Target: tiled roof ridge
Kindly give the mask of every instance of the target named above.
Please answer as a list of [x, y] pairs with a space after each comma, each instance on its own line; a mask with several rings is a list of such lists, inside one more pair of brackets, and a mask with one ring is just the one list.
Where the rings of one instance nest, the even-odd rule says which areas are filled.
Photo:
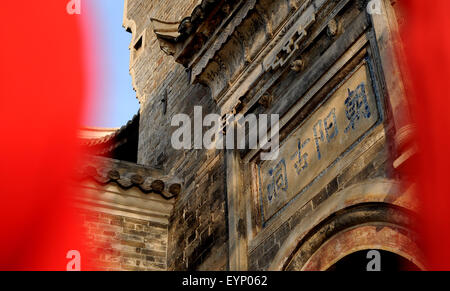
[[82, 139], [83, 140], [82, 145], [85, 146], [90, 147], [102, 144], [105, 144], [112, 141], [117, 137], [125, 132], [135, 121], [135, 119], [139, 118], [139, 113], [138, 113], [134, 115], [132, 119], [128, 121], [128, 122], [113, 133], [100, 138]]
[[161, 170], [152, 168], [142, 165], [101, 157], [89, 157], [81, 168], [78, 178], [82, 180], [89, 179], [89, 178], [100, 184], [105, 185], [113, 182], [125, 189], [129, 189], [133, 187], [137, 187], [144, 193], [150, 193], [152, 192], [160, 194], [164, 199], [170, 199], [178, 196], [181, 191], [181, 179], [169, 176], [163, 174]]

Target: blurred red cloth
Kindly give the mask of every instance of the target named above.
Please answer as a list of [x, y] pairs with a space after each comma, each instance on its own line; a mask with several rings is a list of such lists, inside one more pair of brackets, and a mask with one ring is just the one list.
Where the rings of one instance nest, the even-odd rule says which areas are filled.
[[80, 157], [76, 139], [79, 126], [85, 88], [82, 41], [80, 19], [79, 15], [69, 15], [66, 10], [67, 0], [45, 1], [2, 1], [0, 11], [2, 43], [0, 47], [0, 130], [1, 137], [0, 150], [0, 269], [19, 270], [65, 270], [68, 262], [66, 255], [69, 250], [79, 250], [83, 255], [82, 248], [83, 235], [80, 222], [74, 212], [70, 199], [73, 193], [68, 182]]
[[[79, 16], [66, 14], [67, 0], [46, 1], [3, 1], [0, 10], [2, 44], [0, 48], [0, 199], [0, 269], [27, 270], [65, 270], [68, 260], [65, 256], [69, 250], [79, 250], [83, 256], [81, 221], [74, 215], [70, 197], [74, 194], [68, 182], [80, 157], [76, 139], [86, 87], [82, 36]], [[450, 180], [448, 176], [450, 165], [450, 111], [449, 81], [450, 77], [450, 1], [444, 0], [427, 1], [419, 0], [403, 0], [406, 9], [407, 23], [403, 32], [412, 85], [410, 98], [414, 98], [419, 144], [421, 152], [417, 161], [417, 176], [424, 219], [422, 228], [429, 269], [450, 270]]]
[[432, 270], [450, 270], [450, 126], [450, 1], [444, 0], [425, 1], [421, 0], [402, 0], [401, 3], [405, 11], [406, 22], [403, 28], [402, 34], [412, 86], [407, 93], [412, 103], [418, 128], [418, 141], [420, 152], [413, 170], [417, 174], [416, 178], [418, 182], [418, 194], [423, 210], [422, 214], [424, 219], [420, 226], [425, 245], [425, 252], [428, 263], [428, 267]]

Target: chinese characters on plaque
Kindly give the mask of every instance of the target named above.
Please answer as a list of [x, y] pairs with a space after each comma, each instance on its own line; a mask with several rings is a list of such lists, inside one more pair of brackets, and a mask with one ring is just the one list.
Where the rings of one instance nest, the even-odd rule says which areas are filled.
[[260, 190], [264, 220], [266, 221], [298, 194], [326, 169], [362, 136], [377, 123], [379, 116], [376, 99], [372, 88], [371, 81], [367, 65], [363, 64], [344, 82], [335, 90], [323, 104], [290, 135], [280, 148], [280, 155], [276, 161], [264, 161], [259, 166]]

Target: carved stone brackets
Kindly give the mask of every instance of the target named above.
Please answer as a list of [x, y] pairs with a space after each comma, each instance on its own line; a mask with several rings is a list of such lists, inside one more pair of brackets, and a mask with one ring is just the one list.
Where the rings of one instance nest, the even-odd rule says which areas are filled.
[[153, 29], [158, 38], [160, 44], [160, 48], [168, 55], [174, 55], [176, 52], [176, 39], [181, 35], [178, 31], [179, 27], [179, 22], [166, 22], [162, 21], [152, 18], [151, 20], [153, 27]]
[[[273, 27], [274, 20], [264, 16], [264, 11], [257, 3], [255, 11], [250, 11], [244, 21], [239, 19], [240, 23], [231, 34], [228, 41], [219, 49], [214, 49], [215, 54], [207, 59], [207, 66], [203, 65], [204, 59], [202, 65], [206, 68], [199, 74], [197, 70], [194, 80], [200, 82], [210, 87], [212, 96], [220, 106], [223, 114], [230, 112], [238, 104], [239, 100], [264, 73], [284, 66], [289, 63], [302, 42], [307, 36], [307, 29], [316, 21], [316, 14], [322, 7], [326, 1], [322, 0], [307, 1], [293, 13], [287, 13], [285, 17], [286, 21], [280, 23], [279, 27]], [[286, 11], [292, 11], [292, 6]], [[226, 30], [229, 35], [230, 30]], [[274, 33], [269, 33], [270, 29]], [[264, 7], [267, 9], [272, 7]]]
[[220, 23], [216, 22], [215, 30], [211, 34], [211, 24], [216, 16], [205, 17], [205, 23], [198, 26], [194, 32], [187, 38], [180, 38], [178, 24], [165, 22], [152, 19], [154, 30], [158, 37], [162, 49], [169, 55], [174, 55], [176, 61], [186, 66], [191, 74], [191, 82], [204, 84], [211, 89], [211, 95], [221, 108], [224, 114], [230, 112], [238, 104], [240, 99], [265, 72], [276, 70], [290, 63], [301, 44], [306, 39], [308, 28], [315, 23], [317, 14], [328, 1], [324, 0], [308, 0], [304, 1], [292, 0], [266, 1], [258, 0], [248, 0], [244, 1], [223, 1], [219, 4], [226, 8], [217, 7], [216, 15], [220, 16]]
[[287, 61], [291, 58], [295, 51], [299, 49], [299, 45], [304, 39], [307, 35], [306, 29], [315, 22], [315, 10], [312, 4], [302, 13], [298, 19], [288, 31], [281, 41], [267, 56], [264, 60], [263, 64], [264, 70], [276, 69], [280, 67], [285, 65]]

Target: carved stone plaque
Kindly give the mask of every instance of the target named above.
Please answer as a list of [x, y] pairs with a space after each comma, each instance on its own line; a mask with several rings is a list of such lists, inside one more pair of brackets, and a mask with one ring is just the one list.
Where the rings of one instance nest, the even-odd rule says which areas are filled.
[[267, 221], [291, 200], [307, 187], [319, 176], [365, 133], [377, 123], [379, 116], [376, 98], [373, 90], [368, 66], [364, 63], [357, 69], [340, 85], [334, 90], [324, 103], [316, 110], [295, 130], [288, 136], [281, 146], [278, 159], [271, 161], [265, 161], [259, 164], [259, 179], [263, 220]]

